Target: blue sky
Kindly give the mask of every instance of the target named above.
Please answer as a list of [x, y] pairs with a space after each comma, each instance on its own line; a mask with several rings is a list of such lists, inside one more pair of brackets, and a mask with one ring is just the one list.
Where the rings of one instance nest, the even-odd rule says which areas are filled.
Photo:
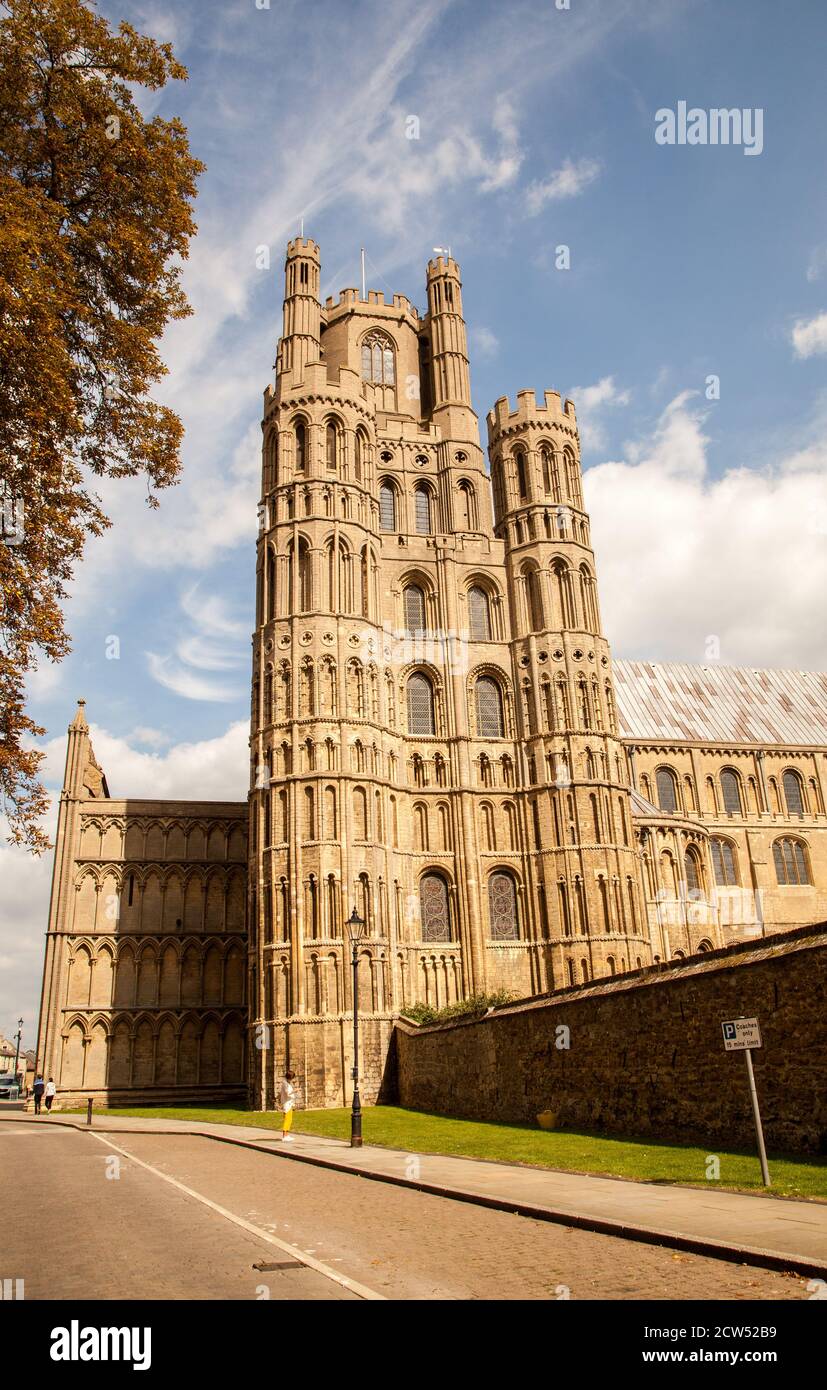
[[[561, 11], [553, 1], [428, 0], [413, 7], [398, 0], [272, 0], [268, 10], [249, 0], [106, 0], [101, 11], [173, 43], [191, 78], [146, 101], [144, 109], [183, 117], [195, 152], [208, 164], [197, 205], [198, 235], [184, 275], [195, 316], [170, 330], [163, 347], [171, 373], [161, 389], [187, 426], [182, 484], [149, 513], [139, 485], [116, 483], [102, 493], [115, 525], [88, 550], [66, 611], [75, 649], [61, 667], [39, 671], [31, 685], [31, 711], [47, 728], [47, 784], [60, 785], [67, 724], [82, 694], [113, 795], [244, 797], [261, 392], [269, 381], [279, 327], [283, 246], [300, 225], [321, 244], [323, 295], [358, 283], [359, 247], [367, 247], [370, 287], [407, 293], [421, 307], [425, 264], [434, 246], [449, 244], [462, 267], [475, 405], [483, 419], [496, 398], [527, 387], [572, 393], [578, 406], [604, 622], [616, 656], [703, 661], [713, 635], [727, 663], [803, 667], [827, 666], [823, 597], [827, 589], [827, 184], [825, 169], [827, 10], [819, 0], [573, 0]], [[3, 847], [0, 851], [0, 1032], [9, 1033], [20, 1010], [34, 1028], [51, 865]], [[657, 145], [654, 114], [683, 100], [693, 106], [762, 109], [763, 151], [750, 157], [741, 147]], [[555, 268], [555, 247], [570, 247], [571, 269]], [[271, 270], [255, 268], [261, 245], [270, 247]], [[720, 400], [704, 395], [711, 374], [720, 378]], [[419, 140], [405, 138], [410, 115], [419, 117]]]

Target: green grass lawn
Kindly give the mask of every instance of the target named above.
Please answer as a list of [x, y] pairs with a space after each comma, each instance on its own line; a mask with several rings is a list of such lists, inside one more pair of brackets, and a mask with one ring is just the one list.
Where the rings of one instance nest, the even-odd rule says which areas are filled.
[[[366, 1143], [414, 1152], [448, 1154], [552, 1168], [565, 1171], [610, 1175], [650, 1182], [709, 1185], [706, 1175], [708, 1154], [716, 1154], [720, 1161], [720, 1181], [712, 1185], [747, 1191], [763, 1191], [758, 1158], [754, 1154], [660, 1142], [651, 1139], [612, 1137], [563, 1130], [547, 1132], [535, 1127], [466, 1121], [386, 1106], [363, 1110], [363, 1134]], [[774, 1195], [827, 1200], [827, 1159], [771, 1154], [769, 1160]], [[233, 1107], [193, 1107], [122, 1108], [102, 1113], [149, 1118], [164, 1118], [280, 1129], [281, 1119], [279, 1112], [256, 1112]], [[350, 1110], [343, 1109], [296, 1111], [294, 1118], [294, 1131], [342, 1139], [350, 1138]]]

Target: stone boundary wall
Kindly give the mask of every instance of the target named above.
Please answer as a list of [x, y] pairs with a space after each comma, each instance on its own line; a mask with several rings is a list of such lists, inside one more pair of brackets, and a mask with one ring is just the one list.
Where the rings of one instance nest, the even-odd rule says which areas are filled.
[[782, 1152], [827, 1154], [827, 927], [822, 923], [680, 961], [501, 1007], [481, 1020], [420, 1027], [401, 1019], [395, 1030], [398, 1101], [403, 1107], [476, 1120], [534, 1123], [539, 1112], [552, 1110], [558, 1127], [698, 1142], [715, 1151], [715, 1146], [753, 1148], [755, 1144], [744, 1055], [724, 1052], [720, 1021], [741, 1016], [758, 1016], [764, 1047], [752, 1054], [767, 1147]]

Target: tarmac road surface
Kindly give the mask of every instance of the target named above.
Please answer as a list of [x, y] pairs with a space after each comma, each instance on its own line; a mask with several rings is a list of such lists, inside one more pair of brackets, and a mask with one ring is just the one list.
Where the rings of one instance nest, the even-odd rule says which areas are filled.
[[806, 1279], [538, 1221], [192, 1136], [88, 1133], [29, 1122], [0, 1124], [0, 1168], [11, 1191], [27, 1193], [26, 1217], [0, 1229], [0, 1278], [24, 1278], [26, 1299], [440, 1299], [707, 1299], [712, 1300], [807, 1299]]

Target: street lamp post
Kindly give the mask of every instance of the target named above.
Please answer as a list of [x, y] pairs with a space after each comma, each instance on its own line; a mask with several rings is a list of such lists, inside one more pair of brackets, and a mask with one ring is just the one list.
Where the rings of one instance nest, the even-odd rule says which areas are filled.
[[362, 1147], [362, 1119], [359, 1089], [358, 1026], [358, 948], [366, 928], [366, 921], [358, 915], [355, 905], [346, 924], [352, 947], [353, 992], [353, 1066], [352, 1070], [353, 1092], [351, 1123], [351, 1147]]
[[13, 1074], [16, 1082], [18, 1061], [22, 1036], [23, 1018], [18, 1018], [18, 1030], [16, 1036], [16, 1048]]

